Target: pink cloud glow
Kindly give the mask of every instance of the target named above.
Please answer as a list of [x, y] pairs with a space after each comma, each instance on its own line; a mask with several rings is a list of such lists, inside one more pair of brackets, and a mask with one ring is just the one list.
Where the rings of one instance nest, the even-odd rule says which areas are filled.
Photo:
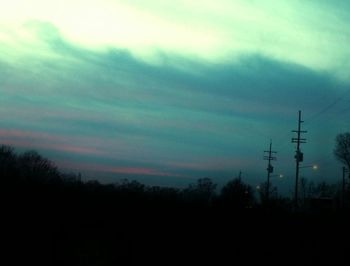
[[105, 172], [119, 174], [123, 174], [132, 175], [130, 174], [141, 175], [160, 176], [167, 177], [186, 177], [188, 176], [178, 174], [161, 171], [152, 168], [140, 167], [122, 167], [116, 166], [106, 165], [91, 163], [75, 163], [64, 161], [62, 161], [58, 163], [59, 167], [66, 169], [79, 170], [86, 170], [100, 172]]
[[[81, 138], [77, 137], [71, 137], [59, 136], [42, 132], [33, 132], [17, 130], [8, 130], [0, 129], [0, 134], [1, 144], [5, 144], [28, 149], [40, 149], [73, 153], [83, 155], [94, 155], [105, 158], [107, 157], [111, 157], [111, 154], [92, 148], [68, 144], [66, 142], [77, 143], [78, 138], [81, 142]], [[65, 169], [80, 170], [87, 170], [101, 172], [105, 172], [121, 174], [147, 175], [169, 177], [185, 177], [187, 176], [166, 172], [151, 168], [139, 167], [122, 167], [98, 164], [84, 163], [61, 162], [57, 162], [58, 166]], [[88, 139], [86, 137], [82, 140], [85, 141], [96, 142], [94, 138]]]
[[60, 151], [85, 155], [104, 155], [104, 152], [98, 150], [93, 148], [83, 147], [76, 145], [72, 145], [66, 142], [77, 143], [76, 139], [67, 139], [66, 137], [53, 135], [45, 133], [39, 132], [32, 132], [16, 130], [4, 130], [0, 129], [0, 133], [1, 143], [3, 144], [16, 146], [24, 148], [37, 149], [42, 149]]
[[206, 170], [230, 170], [230, 169], [234, 170], [238, 168], [244, 168], [249, 167], [250, 164], [251, 166], [251, 160], [247, 159], [239, 159], [217, 158], [205, 158], [207, 159], [201, 161], [195, 162], [170, 162], [165, 165], [169, 165], [168, 166], [182, 169], [197, 170], [203, 171]]
[[103, 152], [98, 151], [93, 149], [82, 147], [67, 145], [58, 144], [54, 144], [30, 143], [29, 141], [19, 140], [12, 141], [10, 140], [3, 140], [1, 143], [3, 144], [15, 146], [23, 148], [34, 149], [41, 149], [59, 151], [74, 153], [85, 155], [103, 155]]

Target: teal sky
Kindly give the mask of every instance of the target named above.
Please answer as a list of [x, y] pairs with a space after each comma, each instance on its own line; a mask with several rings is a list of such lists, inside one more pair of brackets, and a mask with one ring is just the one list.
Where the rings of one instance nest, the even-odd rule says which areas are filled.
[[100, 0], [82, 1], [11, 0], [0, 3], [0, 142], [22, 149], [35, 149], [56, 162], [59, 167], [68, 171], [81, 172], [88, 178], [97, 177], [102, 181], [113, 182], [121, 178], [137, 178], [144, 182], [165, 185], [179, 185], [189, 183], [200, 177], [211, 177], [218, 182], [227, 181], [241, 170], [248, 183], [255, 184], [265, 181], [266, 163], [262, 158], [271, 138], [279, 160], [275, 164], [276, 173], [284, 173], [285, 179], [272, 181], [287, 192], [293, 182], [294, 146], [290, 141], [296, 128], [298, 110], [302, 110], [308, 143], [302, 146], [305, 157], [304, 165], [318, 163], [320, 171], [314, 172], [305, 168], [301, 175], [316, 181], [326, 179], [335, 182], [340, 174], [339, 165], [333, 157], [334, 138], [339, 133], [349, 131], [350, 97], [350, 5], [343, 1], [231, 1], [225, 0], [205, 1]]

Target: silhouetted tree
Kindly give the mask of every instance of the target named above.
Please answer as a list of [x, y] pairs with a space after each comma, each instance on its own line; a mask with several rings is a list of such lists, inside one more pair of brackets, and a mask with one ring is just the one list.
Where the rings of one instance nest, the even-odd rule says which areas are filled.
[[5, 145], [1, 145], [0, 148], [0, 173], [3, 184], [5, 182], [10, 182], [14, 180], [10, 180], [17, 175], [17, 157], [12, 147]]
[[61, 173], [61, 175], [60, 175], [62, 180], [68, 185], [68, 184], [73, 185], [82, 184], [81, 178], [81, 174], [79, 173], [80, 174], [70, 173]]
[[305, 177], [301, 177], [299, 183], [300, 196], [301, 206], [305, 206], [307, 200], [309, 196], [308, 191], [308, 181]]
[[[264, 182], [259, 185], [259, 189], [258, 191], [261, 203], [263, 204], [267, 204], [267, 182]], [[269, 201], [273, 201], [271, 200], [278, 198], [277, 187], [272, 187], [270, 183], [269, 194]]]
[[301, 178], [300, 181], [300, 185], [302, 198], [304, 195], [306, 199], [314, 198], [319, 197], [334, 197], [337, 193], [338, 189], [338, 185], [334, 184], [329, 184], [323, 181], [324, 182], [316, 183], [316, 184], [312, 181], [310, 181], [305, 178]]
[[292, 203], [290, 199], [282, 196], [278, 194], [278, 192], [277, 187], [270, 187], [270, 192], [268, 202], [267, 199], [267, 194], [266, 196], [267, 188], [267, 182], [263, 182], [259, 187], [259, 190], [258, 190], [261, 202], [261, 206], [264, 208], [269, 207], [267, 208], [274, 211], [283, 212], [287, 211], [291, 209]]
[[224, 186], [221, 191], [220, 197], [222, 201], [225, 205], [228, 204], [231, 206], [238, 208], [245, 208], [250, 207], [253, 205], [254, 199], [252, 187], [242, 182], [240, 178], [237, 178], [230, 181], [225, 185]]
[[11, 160], [15, 158], [16, 157], [14, 153], [14, 149], [10, 146], [5, 145], [1, 145], [0, 148], [0, 158], [2, 165], [3, 167], [3, 165], [6, 161], [7, 160], [10, 158], [11, 158]]
[[321, 197], [326, 197], [326, 195], [330, 195], [329, 191], [331, 186], [330, 186], [324, 182], [322, 183], [316, 184], [313, 182], [304, 177], [301, 177], [299, 183], [299, 192], [300, 190], [299, 205], [300, 207], [304, 207], [305, 209], [309, 208], [309, 204], [311, 199]]
[[122, 179], [120, 183], [116, 183], [115, 185], [118, 190], [123, 191], [128, 193], [137, 194], [141, 194], [145, 192], [145, 185], [135, 180], [130, 181], [127, 179]]
[[52, 182], [58, 179], [60, 175], [58, 170], [56, 166], [49, 160], [43, 157], [35, 151], [28, 151], [18, 156], [18, 166], [20, 171], [21, 177], [32, 182], [34, 181], [43, 182]]
[[338, 134], [336, 138], [336, 145], [334, 150], [334, 154], [335, 156], [340, 162], [344, 164], [350, 169], [350, 133], [341, 133], [343, 134]]
[[197, 183], [193, 184], [191, 184], [183, 191], [186, 199], [192, 201], [201, 202], [206, 204], [211, 203], [216, 193], [215, 192], [217, 185], [218, 184], [213, 183], [211, 179], [209, 178], [202, 178], [197, 180]]
[[327, 183], [323, 181], [324, 182], [322, 182], [318, 184], [317, 185], [314, 192], [316, 196], [321, 197], [334, 197], [337, 191], [336, 186], [336, 185], [327, 184]]
[[172, 200], [179, 199], [179, 190], [175, 188], [167, 187], [154, 186], [146, 188], [147, 193], [150, 194], [153, 199], [162, 200]]

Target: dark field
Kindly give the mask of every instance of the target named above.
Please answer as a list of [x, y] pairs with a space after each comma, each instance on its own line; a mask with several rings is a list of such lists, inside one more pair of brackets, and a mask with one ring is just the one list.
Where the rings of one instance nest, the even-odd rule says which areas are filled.
[[112, 199], [97, 192], [79, 193], [62, 190], [53, 192], [46, 188], [32, 190], [24, 188], [17, 191], [5, 190], [6, 199], [3, 220], [3, 244], [12, 266], [30, 263], [49, 265], [139, 265], [148, 263], [152, 265], [219, 265], [270, 264], [277, 265], [326, 264], [330, 265], [343, 264], [348, 260], [347, 251], [349, 235], [349, 216], [341, 213], [319, 213], [315, 214], [287, 212], [280, 212], [258, 208], [240, 210], [227, 207], [223, 208], [168, 202], [164, 199], [158, 202], [147, 202], [143, 199], [130, 198], [121, 200]]
[[238, 178], [227, 184], [220, 194], [214, 193], [215, 186], [210, 179], [203, 179], [183, 190], [173, 188], [149, 187], [135, 181], [124, 181], [118, 184], [104, 185], [97, 182], [81, 182], [80, 176], [63, 174], [56, 169], [51, 162], [32, 152], [18, 156], [13, 154], [11, 150], [3, 147], [1, 157], [2, 232], [1, 236], [3, 256], [3, 265], [177, 265], [337, 265], [348, 265], [349, 213], [348, 205], [303, 205], [295, 209], [289, 200], [278, 197], [271, 197], [268, 202], [255, 200], [251, 188]]

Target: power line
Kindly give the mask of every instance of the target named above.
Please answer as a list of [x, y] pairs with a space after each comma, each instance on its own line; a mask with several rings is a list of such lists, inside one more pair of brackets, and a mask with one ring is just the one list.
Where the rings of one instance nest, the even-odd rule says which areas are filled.
[[[313, 125], [314, 120], [315, 120], [330, 110], [340, 102], [346, 95], [350, 93], [350, 89], [347, 89], [347, 90], [334, 100], [334, 101], [327, 105], [319, 111], [307, 118], [307, 125], [310, 126], [310, 124]], [[281, 136], [281, 141], [277, 142], [277, 148], [280, 150], [285, 147], [287, 143], [283, 141], [282, 143], [282, 138]], [[350, 110], [350, 107], [341, 111], [341, 114], [343, 114]], [[286, 138], [286, 133], [285, 136]], [[280, 144], [278, 143], [281, 142]], [[310, 122], [311, 120], [311, 124]]]
[[348, 89], [334, 101], [322, 109], [318, 112], [313, 115], [307, 119], [309, 122], [317, 118], [322, 115], [329, 110], [344, 98], [350, 91], [350, 89]]

